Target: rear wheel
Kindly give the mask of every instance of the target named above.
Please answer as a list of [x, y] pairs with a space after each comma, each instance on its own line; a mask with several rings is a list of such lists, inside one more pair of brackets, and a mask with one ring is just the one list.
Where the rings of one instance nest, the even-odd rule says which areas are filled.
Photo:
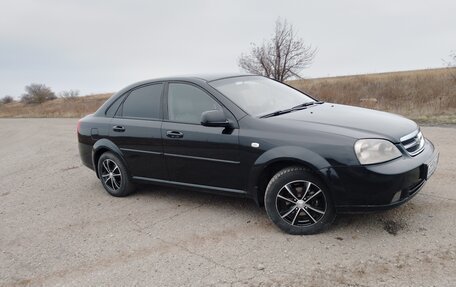
[[98, 161], [98, 173], [102, 184], [106, 191], [110, 194], [117, 197], [121, 197], [126, 196], [130, 194], [134, 191], [134, 187], [128, 178], [126, 169], [124, 165], [121, 160], [117, 156], [110, 152], [104, 152], [100, 157]]
[[304, 168], [300, 167], [290, 167], [279, 171], [270, 181], [266, 189], [265, 196], [265, 207], [268, 215], [273, 222], [282, 230], [290, 234], [297, 234], [301, 235], [314, 234], [320, 232], [331, 224], [335, 217], [335, 210], [328, 190], [322, 181], [316, 176]]

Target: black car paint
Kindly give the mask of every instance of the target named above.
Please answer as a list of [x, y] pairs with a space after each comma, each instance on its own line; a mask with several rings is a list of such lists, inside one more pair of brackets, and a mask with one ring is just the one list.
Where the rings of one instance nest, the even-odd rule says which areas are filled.
[[[250, 116], [207, 83], [224, 76], [208, 77], [194, 77], [168, 78], [141, 82], [129, 86], [114, 95], [93, 114], [80, 120], [78, 131], [80, 155], [84, 164], [95, 170], [97, 160], [103, 151], [112, 151], [120, 157], [126, 166], [133, 181], [166, 184], [229, 195], [248, 197], [262, 205], [265, 180], [283, 166], [300, 164], [307, 167], [322, 178], [329, 189], [338, 212], [347, 212], [389, 208], [402, 203], [411, 197], [406, 196], [396, 203], [390, 203], [395, 193], [400, 190], [407, 195], [408, 190], [425, 182], [426, 162], [438, 153], [427, 139], [423, 152], [412, 158], [400, 144], [400, 138], [418, 129], [417, 125], [412, 121], [397, 115], [355, 107], [325, 103], [273, 117], [263, 119]], [[186, 83], [197, 86], [209, 93], [223, 108], [226, 116], [232, 124], [232, 128], [216, 127], [171, 122], [167, 120], [167, 85], [172, 82]], [[157, 82], [164, 83], [161, 120], [152, 120], [113, 118], [106, 117], [105, 112], [115, 100], [136, 87]], [[382, 138], [393, 142], [404, 156], [386, 163], [360, 166], [353, 149], [355, 141], [362, 138]], [[168, 137], [167, 132], [183, 132], [183, 137]], [[121, 132], [113, 131], [117, 125], [126, 129]]]

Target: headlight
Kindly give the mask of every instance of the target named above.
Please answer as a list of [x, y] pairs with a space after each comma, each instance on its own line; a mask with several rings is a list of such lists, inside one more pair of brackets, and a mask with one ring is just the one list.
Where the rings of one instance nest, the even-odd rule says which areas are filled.
[[394, 144], [386, 140], [378, 139], [360, 139], [355, 143], [354, 148], [356, 155], [358, 159], [361, 164], [372, 164], [379, 163], [391, 160], [400, 157], [402, 154]]

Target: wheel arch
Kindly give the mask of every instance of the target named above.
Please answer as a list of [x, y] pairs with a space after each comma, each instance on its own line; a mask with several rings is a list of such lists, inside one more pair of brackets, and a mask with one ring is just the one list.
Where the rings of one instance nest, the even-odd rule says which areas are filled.
[[95, 171], [98, 178], [99, 178], [98, 167], [98, 161], [102, 154], [106, 152], [111, 152], [117, 156], [118, 156], [126, 168], [128, 173], [128, 177], [130, 177], [128, 166], [124, 158], [124, 155], [120, 148], [111, 141], [107, 139], [100, 139], [93, 145], [92, 154], [92, 160]]
[[303, 167], [317, 176], [327, 185], [331, 193], [326, 175], [321, 170], [331, 166], [327, 160], [311, 150], [301, 147], [289, 146], [285, 146], [272, 149], [261, 155], [255, 162], [251, 170], [248, 187], [249, 192], [256, 203], [260, 206], [264, 206], [264, 195], [267, 185], [272, 177], [279, 171], [286, 167], [297, 166]]

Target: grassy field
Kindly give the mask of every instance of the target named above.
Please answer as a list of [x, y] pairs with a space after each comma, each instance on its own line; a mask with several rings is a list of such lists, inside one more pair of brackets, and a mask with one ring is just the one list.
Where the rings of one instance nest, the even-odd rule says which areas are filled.
[[107, 93], [103, 94], [92, 95], [68, 99], [61, 98], [53, 100], [40, 104], [26, 104], [18, 102], [0, 105], [0, 117], [15, 118], [13, 117], [26, 118], [37, 118], [41, 117], [50, 118], [78, 118], [96, 111], [113, 93]]
[[[293, 86], [310, 94], [323, 101], [359, 106], [401, 114], [422, 123], [449, 123], [456, 124], [456, 68], [443, 68], [412, 71], [372, 74], [336, 77], [299, 80], [288, 82]], [[0, 117], [80, 117], [93, 112], [112, 94], [100, 94], [81, 97], [74, 99], [58, 99], [37, 105], [28, 105], [18, 102], [0, 105]]]
[[291, 81], [289, 84], [316, 97], [321, 100], [331, 102], [359, 106], [397, 113], [421, 122], [430, 123], [456, 123], [456, 68], [444, 68], [440, 69], [433, 69], [399, 72], [360, 75], [324, 78]]

